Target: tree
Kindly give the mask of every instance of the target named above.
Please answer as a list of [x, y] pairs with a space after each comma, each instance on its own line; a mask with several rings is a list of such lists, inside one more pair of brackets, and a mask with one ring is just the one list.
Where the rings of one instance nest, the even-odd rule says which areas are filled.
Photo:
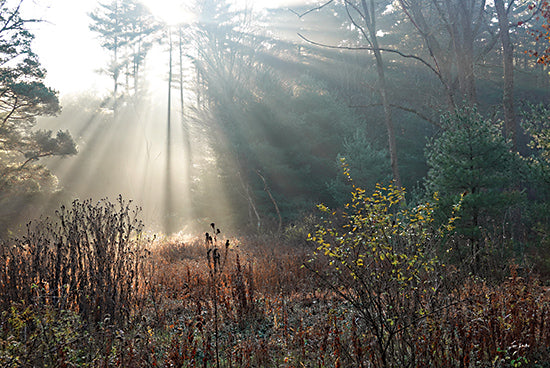
[[[318, 245], [314, 260], [323, 261], [324, 265], [318, 269], [307, 267], [317, 274], [341, 299], [347, 302], [347, 307], [356, 314], [356, 320], [362, 331], [359, 338], [362, 344], [368, 363], [357, 361], [355, 366], [390, 367], [414, 367], [418, 365], [415, 348], [419, 339], [414, 327], [438, 311], [444, 309], [448, 299], [444, 293], [442, 267], [435, 254], [436, 248], [444, 244], [444, 234], [452, 228], [454, 217], [438, 228], [434, 227], [434, 208], [432, 203], [425, 203], [411, 209], [405, 209], [400, 203], [404, 202], [404, 190], [391, 185], [383, 186], [378, 184], [372, 195], [368, 195], [365, 189], [353, 185], [351, 202], [345, 206], [345, 212], [333, 211], [323, 205], [319, 206], [324, 219], [317, 227], [316, 231], [307, 238]], [[347, 178], [352, 179], [346, 169]]]
[[514, 63], [513, 46], [510, 37], [508, 14], [515, 0], [510, 0], [506, 9], [503, 0], [494, 0], [494, 5], [496, 10], [500, 31], [500, 36], [503, 54], [502, 56], [503, 62], [503, 104], [506, 138], [512, 142], [512, 150], [517, 151], [517, 144], [516, 119], [514, 105]]
[[[388, 151], [390, 155], [390, 163], [392, 170], [393, 180], [398, 187], [402, 186], [398, 162], [397, 147], [395, 135], [395, 129], [392, 114], [392, 108], [388, 94], [389, 94], [386, 78], [386, 67], [382, 55], [382, 49], [379, 44], [378, 35], [380, 31], [377, 26], [377, 13], [380, 7], [384, 8], [389, 4], [385, 1], [379, 2], [372, 0], [351, 1], [353, 0], [343, 0], [345, 11], [351, 23], [360, 33], [368, 46], [367, 49], [373, 53], [375, 58], [376, 72], [378, 78], [376, 88], [380, 97], [380, 104], [382, 105], [384, 113], [384, 121], [386, 128], [388, 143]], [[329, 1], [315, 9], [320, 9], [335, 1]], [[308, 11], [298, 16], [302, 17], [314, 10], [313, 8]]]
[[[385, 182], [391, 179], [391, 172], [387, 165], [387, 160], [388, 154], [387, 150], [377, 150], [371, 143], [363, 130], [357, 129], [352, 136], [344, 140], [341, 151], [337, 160], [337, 165], [341, 166], [344, 162], [355, 182], [362, 187], [371, 189], [375, 187], [376, 183]], [[348, 199], [349, 194], [351, 190], [350, 184], [341, 174], [337, 174], [337, 177], [329, 182], [329, 189], [336, 204], [339, 207], [343, 206]]]
[[[433, 64], [432, 69], [438, 76], [439, 80], [443, 83], [448, 105], [451, 110], [457, 105], [457, 98], [464, 99], [471, 104], [477, 104], [475, 69], [475, 63], [478, 56], [475, 52], [476, 48], [476, 42], [487, 27], [486, 0], [399, 0], [401, 9], [423, 39], [430, 58]], [[483, 53], [487, 52], [486, 48], [481, 48]]]
[[[98, 33], [101, 44], [111, 55], [110, 65], [105, 71], [113, 80], [112, 102], [114, 111], [117, 110], [119, 100], [121, 96], [119, 89], [121, 76], [125, 76], [124, 85], [126, 94], [139, 95], [139, 82], [140, 72], [143, 62], [155, 39], [158, 32], [161, 28], [145, 6], [134, 0], [113, 0], [109, 3], [100, 3], [98, 8], [88, 15], [91, 19], [90, 30]], [[133, 79], [133, 92], [131, 94], [130, 79]]]
[[[535, 38], [536, 41], [542, 40], [550, 42], [550, 2], [546, 0], [541, 0], [538, 4], [536, 3], [530, 5], [530, 9], [541, 15], [538, 16], [543, 18], [543, 24], [541, 24], [540, 29], [535, 29], [530, 32]], [[532, 55], [537, 58], [537, 63], [544, 65], [550, 64], [550, 47], [547, 47], [540, 52], [538, 51], [531, 51]]]
[[[201, 96], [198, 113], [201, 125], [206, 132], [216, 160], [216, 178], [226, 189], [232, 210], [232, 220], [256, 229], [267, 224], [293, 220], [302, 211], [307, 210], [315, 203], [328, 197], [326, 182], [334, 178], [336, 171], [333, 164], [347, 130], [356, 131], [358, 118], [352, 110], [334, 96], [326, 85], [311, 75], [304, 75], [300, 68], [279, 70], [287, 65], [280, 61], [289, 52], [275, 39], [255, 35], [245, 13], [232, 12], [220, 1], [209, 7], [206, 1], [203, 15], [194, 39], [197, 43], [197, 51], [193, 63], [200, 77], [197, 84]], [[212, 200], [214, 190], [206, 191], [207, 198], [200, 201], [201, 206]], [[203, 173], [199, 180], [203, 183], [209, 173]], [[206, 189], [202, 183], [200, 190]]]
[[523, 124], [528, 133], [531, 135], [531, 141], [528, 146], [533, 150], [535, 154], [532, 161], [533, 166], [539, 177], [548, 184], [550, 184], [550, 108], [542, 104], [532, 106], [523, 114], [525, 115]]
[[509, 143], [500, 135], [499, 128], [480, 115], [475, 108], [464, 107], [442, 117], [443, 130], [439, 136], [435, 137], [426, 149], [426, 154], [429, 170], [426, 182], [428, 193], [439, 192], [441, 200], [440, 210], [443, 219], [447, 218], [454, 204], [463, 196], [462, 208], [458, 214], [460, 218], [456, 223], [458, 232], [466, 238], [467, 245], [471, 247], [475, 270], [480, 266], [480, 256], [483, 229], [490, 230], [493, 220], [502, 220], [507, 214], [507, 210], [518, 204], [520, 196], [517, 190], [519, 166], [517, 155], [511, 152]]
[[121, 1], [115, 0], [108, 4], [100, 3], [100, 7], [89, 15], [93, 22], [90, 26], [91, 30], [98, 33], [101, 41], [101, 46], [111, 52], [111, 60], [109, 65], [105, 72], [113, 79], [113, 90], [112, 94], [113, 108], [116, 112], [117, 108], [119, 79], [123, 63], [120, 60], [121, 49], [124, 41], [122, 36], [123, 34]]
[[35, 21], [23, 19], [20, 14], [20, 7], [23, 1], [19, 1], [15, 7], [10, 7], [7, 0], [2, 0], [0, 6], [0, 199], [5, 205], [9, 195], [16, 193], [21, 194], [56, 188], [55, 179], [45, 167], [36, 163], [42, 157], [71, 155], [76, 153], [76, 146], [69, 133], [60, 131], [55, 135], [50, 131], [43, 130], [33, 131], [38, 116], [54, 116], [61, 110], [56, 92], [44, 84], [45, 71], [40, 65], [37, 55], [32, 52], [31, 45], [34, 36], [27, 30], [27, 24]]
[[[369, 36], [360, 25], [359, 27], [366, 40], [372, 48], [375, 56], [379, 87], [378, 87], [384, 112], [384, 116], [388, 139], [388, 148], [390, 155], [390, 159], [393, 176], [393, 179], [398, 188], [402, 187], [401, 179], [399, 171], [397, 155], [397, 149], [394, 125], [392, 117], [392, 110], [388, 95], [388, 91], [385, 74], [385, 68], [378, 40], [376, 22], [375, 4], [374, 0], [370, 0], [368, 4], [366, 0], [361, 0], [362, 14], [356, 5], [352, 6], [363, 19], [365, 25]], [[346, 0], [346, 6], [349, 7], [349, 2]]]
[[523, 113], [523, 120], [522, 125], [532, 138], [528, 145], [531, 149], [531, 156], [527, 158], [530, 171], [530, 177], [531, 185], [530, 189], [529, 216], [532, 220], [532, 229], [531, 236], [536, 239], [536, 245], [544, 245], [543, 251], [547, 250], [550, 243], [549, 239], [550, 229], [550, 107], [542, 104], [537, 105], [530, 105]]
[[[153, 46], [154, 42], [158, 40], [162, 26], [142, 3], [132, 1], [129, 5], [128, 11], [124, 19], [126, 26], [126, 31], [124, 35], [127, 47], [126, 54], [127, 63], [126, 64], [126, 91], [134, 96], [139, 96], [141, 92], [140, 87], [140, 74], [147, 55]], [[133, 81], [133, 85], [131, 87], [129, 79]]]

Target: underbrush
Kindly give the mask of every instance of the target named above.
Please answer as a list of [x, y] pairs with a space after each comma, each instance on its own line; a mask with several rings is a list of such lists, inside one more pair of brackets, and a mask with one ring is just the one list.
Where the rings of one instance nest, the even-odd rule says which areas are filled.
[[[69, 263], [75, 244], [89, 244], [71, 233], [54, 239], [63, 240], [66, 248], [58, 242], [45, 243], [47, 231], [11, 246], [4, 244], [1, 260], [2, 313], [0, 319], [0, 367], [383, 367], [377, 340], [354, 300], [342, 298], [342, 289], [334, 288], [323, 275], [330, 271], [331, 254], [312, 257], [315, 245], [295, 247], [286, 245], [276, 236], [258, 236], [227, 239], [214, 225], [209, 233], [197, 238], [172, 237], [141, 240], [135, 226], [130, 233], [118, 231], [110, 238], [90, 221], [88, 230], [72, 216], [74, 228], [98, 235], [92, 240], [121, 249], [132, 244], [124, 252], [133, 268], [129, 268], [117, 257], [103, 259], [105, 273], [115, 279], [106, 284], [92, 284], [91, 277], [74, 280], [77, 274], [96, 264], [86, 259], [79, 268]], [[403, 367], [550, 367], [550, 329], [549, 322], [550, 292], [532, 276], [519, 275], [515, 267], [511, 265], [508, 278], [501, 284], [490, 284], [449, 267], [442, 268], [437, 277], [445, 286], [436, 307], [395, 328], [388, 351], [400, 352]], [[391, 302], [387, 298], [424, 297], [405, 288], [398, 292], [384, 294], [373, 311], [391, 325]], [[102, 221], [114, 221], [110, 226], [120, 230], [129, 225], [124, 214], [131, 212], [126, 204], [101, 213]], [[113, 308], [101, 304], [106, 292], [111, 295], [125, 291], [125, 298], [108, 296], [115, 302]], [[36, 270], [31, 262], [38, 248], [47, 261]], [[61, 275], [74, 284], [56, 284], [55, 262], [60, 262]], [[34, 246], [40, 239], [42, 248]], [[65, 249], [55, 254], [54, 249]]]

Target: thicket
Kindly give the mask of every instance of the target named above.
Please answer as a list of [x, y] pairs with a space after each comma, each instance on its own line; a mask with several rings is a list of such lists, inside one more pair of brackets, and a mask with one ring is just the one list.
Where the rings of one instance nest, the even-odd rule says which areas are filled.
[[318, 245], [317, 251], [328, 258], [328, 268], [322, 272], [312, 269], [335, 292], [347, 301], [358, 317], [358, 324], [365, 338], [372, 342], [363, 348], [374, 366], [388, 367], [397, 366], [414, 366], [416, 358], [413, 347], [417, 336], [412, 332], [416, 324], [445, 307], [446, 299], [444, 268], [435, 256], [439, 243], [443, 242], [445, 233], [452, 229], [453, 218], [440, 229], [433, 229], [433, 204], [426, 203], [408, 210], [404, 205], [405, 197], [403, 190], [390, 184], [386, 187], [377, 185], [373, 195], [368, 195], [365, 190], [354, 186], [352, 200], [341, 213], [331, 211], [325, 205], [319, 208], [329, 217], [310, 238]]
[[1, 310], [9, 310], [14, 302], [24, 306], [41, 306], [74, 311], [85, 321], [96, 323], [108, 317], [118, 321], [128, 320], [141, 306], [144, 298], [146, 267], [145, 259], [149, 251], [144, 246], [144, 241], [141, 237], [142, 224], [138, 217], [139, 209], [132, 209], [120, 196], [116, 204], [104, 200], [94, 204], [91, 200], [82, 201], [75, 200], [69, 208], [63, 206], [56, 212], [57, 220], [41, 219], [28, 224], [26, 235], [22, 238], [3, 241], [0, 248], [0, 259], [2, 266], [0, 277]]

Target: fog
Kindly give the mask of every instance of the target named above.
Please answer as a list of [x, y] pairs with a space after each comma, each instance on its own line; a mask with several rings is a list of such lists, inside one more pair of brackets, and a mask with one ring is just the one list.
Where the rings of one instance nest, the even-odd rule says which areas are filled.
[[[31, 192], [4, 193], [2, 218], [11, 232], [37, 216], [54, 216], [55, 209], [76, 199], [115, 200], [120, 195], [140, 207], [148, 230], [169, 233], [199, 231], [213, 221], [228, 229], [284, 229], [315, 209], [316, 204], [325, 203], [338, 207], [345, 203], [351, 184], [343, 177], [339, 159], [344, 158], [356, 184], [372, 189], [375, 183], [392, 181], [420, 192], [427, 175], [426, 144], [441, 131], [440, 114], [463, 105], [477, 106], [481, 112], [504, 120], [504, 110], [500, 108], [503, 90], [503, 55], [493, 3], [471, 2], [482, 17], [465, 20], [463, 29], [426, 38], [416, 17], [423, 16], [426, 28], [443, 30], [446, 21], [458, 15], [449, 10], [447, 18], [434, 11], [432, 0], [410, 2], [422, 12], [413, 14], [404, 2], [373, 1], [370, 15], [359, 2], [271, 1], [200, 1], [194, 2], [146, 1], [142, 3], [130, 1], [80, 2], [68, 1], [23, 2], [22, 15], [43, 20], [27, 24], [35, 36], [32, 47], [47, 74], [43, 83], [57, 91], [63, 109], [54, 116], [37, 116], [35, 130], [69, 131], [79, 151], [72, 156], [54, 152], [37, 156], [32, 165], [44, 165], [56, 180], [52, 187], [38, 181]], [[514, 47], [516, 107], [520, 100], [545, 103], [548, 99], [548, 68], [529, 56], [529, 50], [542, 48], [523, 26], [515, 26], [509, 31]], [[508, 23], [517, 25], [529, 16], [527, 7], [514, 6], [510, 9]], [[126, 28], [116, 31], [110, 22], [119, 14]], [[518, 135], [517, 148], [526, 152], [527, 137]], [[114, 4], [134, 12], [113, 14]], [[30, 155], [21, 149], [20, 165]]]

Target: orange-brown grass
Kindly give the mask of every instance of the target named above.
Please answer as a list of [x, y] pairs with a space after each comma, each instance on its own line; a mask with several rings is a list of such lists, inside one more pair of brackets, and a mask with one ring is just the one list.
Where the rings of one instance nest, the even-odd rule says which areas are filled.
[[518, 277], [513, 266], [510, 278], [500, 286], [491, 286], [480, 280], [468, 279], [449, 297], [462, 302], [426, 319], [425, 323], [419, 325], [416, 333], [420, 339], [416, 347], [419, 357], [419, 361], [443, 367], [476, 366], [477, 362], [492, 362], [493, 366], [515, 366], [546, 367], [550, 362], [550, 333], [549, 318], [550, 294], [547, 289], [539, 285], [536, 279]]
[[[106, 316], [92, 328], [84, 325], [78, 314], [33, 304], [13, 303], [3, 311], [0, 327], [0, 366], [166, 367], [378, 367], [372, 355], [373, 337], [368, 334], [353, 306], [340, 300], [335, 292], [324, 285], [314, 273], [301, 265], [312, 257], [308, 247], [295, 248], [285, 245], [276, 237], [245, 237], [231, 240], [225, 257], [225, 239], [206, 244], [205, 238], [187, 239], [180, 237], [154, 240], [149, 246], [151, 252], [142, 275], [147, 281], [143, 306], [127, 324], [115, 324]], [[449, 306], [428, 315], [403, 332], [413, 336], [411, 367], [508, 367], [514, 365], [540, 367], [549, 366], [550, 329], [548, 322], [550, 295], [536, 280], [523, 279], [512, 272], [511, 278], [501, 285], [495, 286], [470, 278], [456, 279], [441, 305]], [[214, 272], [206, 251], [217, 246], [221, 255], [219, 268]], [[307, 265], [312, 270], [325, 270], [322, 257]]]

